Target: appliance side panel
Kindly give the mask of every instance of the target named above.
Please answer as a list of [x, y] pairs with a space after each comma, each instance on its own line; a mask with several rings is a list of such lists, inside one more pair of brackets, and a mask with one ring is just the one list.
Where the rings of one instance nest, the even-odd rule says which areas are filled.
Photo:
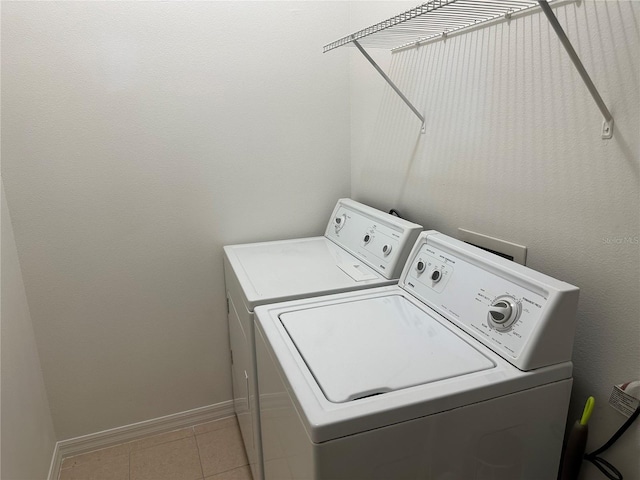
[[256, 330], [256, 354], [258, 363], [260, 367], [258, 372], [259, 386], [259, 401], [261, 421], [261, 435], [263, 448], [264, 468], [264, 480], [300, 480], [316, 478], [314, 474], [314, 449], [292, 400], [287, 391], [286, 385], [267, 345], [259, 326]]
[[250, 465], [255, 463], [254, 432], [253, 426], [251, 420], [250, 389], [248, 372], [250, 368], [250, 346], [245, 334], [242, 330], [241, 324], [232, 298], [228, 296], [229, 308], [229, 313], [228, 317], [229, 325], [229, 331], [231, 350], [232, 384], [234, 408], [237, 417]]
[[235, 271], [225, 255], [224, 261], [225, 283], [227, 294], [229, 331], [230, 341], [234, 407], [253, 476], [257, 480], [262, 478], [262, 453], [260, 445], [260, 423], [257, 390], [257, 374], [254, 344], [254, 325], [253, 320], [254, 314], [247, 309], [245, 296]]

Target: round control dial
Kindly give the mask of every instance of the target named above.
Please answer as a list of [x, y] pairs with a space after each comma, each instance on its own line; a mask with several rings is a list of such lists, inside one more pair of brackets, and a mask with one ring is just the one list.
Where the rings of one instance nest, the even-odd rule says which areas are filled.
[[423, 260], [419, 260], [416, 264], [416, 267], [415, 267], [418, 273], [422, 273], [425, 271], [426, 267], [426, 265], [424, 261]]
[[338, 216], [334, 219], [334, 226], [336, 233], [340, 231], [344, 226], [346, 222], [347, 219], [345, 214], [342, 215]]
[[519, 317], [520, 313], [520, 305], [515, 298], [507, 295], [497, 297], [491, 304], [487, 316], [489, 325], [499, 331], [506, 331], [512, 326]]
[[390, 244], [386, 244], [382, 247], [382, 251], [385, 257], [389, 255], [390, 254], [392, 250], [392, 246]]
[[371, 234], [368, 233], [364, 235], [363, 240], [364, 245], [366, 245], [370, 243], [372, 239], [373, 238]]
[[437, 269], [434, 269], [431, 274], [431, 280], [435, 283], [439, 282], [441, 280], [442, 276], [442, 271]]

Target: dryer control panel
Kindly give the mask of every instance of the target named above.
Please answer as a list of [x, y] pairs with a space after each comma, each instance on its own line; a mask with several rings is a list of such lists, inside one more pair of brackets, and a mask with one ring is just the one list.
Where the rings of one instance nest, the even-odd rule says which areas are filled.
[[388, 279], [399, 278], [402, 269], [411, 249], [423, 227], [413, 223], [359, 203], [349, 199], [340, 199], [337, 204], [327, 226], [325, 236], [349, 252]]
[[451, 322], [524, 371], [571, 360], [578, 294], [578, 288], [431, 230], [422, 234], [416, 243], [402, 274], [400, 286]]

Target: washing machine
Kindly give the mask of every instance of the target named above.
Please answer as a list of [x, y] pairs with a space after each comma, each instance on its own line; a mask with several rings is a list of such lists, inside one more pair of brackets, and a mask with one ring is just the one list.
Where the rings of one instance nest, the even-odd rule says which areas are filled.
[[396, 283], [411, 249], [422, 229], [419, 225], [348, 199], [339, 199], [330, 217], [324, 236], [289, 240], [224, 246], [224, 267], [230, 340], [234, 406], [254, 480], [262, 480], [262, 460], [254, 336], [254, 310], [256, 306], [288, 300], [368, 288]]
[[579, 288], [434, 231], [423, 232], [414, 246], [397, 285], [256, 307], [256, 346], [266, 480], [305, 479], [551, 480], [556, 479], [572, 383], [571, 356]]

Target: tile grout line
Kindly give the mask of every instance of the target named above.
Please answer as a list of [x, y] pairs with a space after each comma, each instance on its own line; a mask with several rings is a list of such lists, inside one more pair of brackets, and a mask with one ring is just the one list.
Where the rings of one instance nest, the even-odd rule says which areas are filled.
[[204, 480], [204, 471], [202, 463], [202, 457], [200, 452], [200, 448], [198, 440], [195, 430], [195, 425], [193, 428], [194, 439], [196, 444], [196, 448], [198, 453], [198, 457], [200, 468], [200, 469], [202, 476], [201, 478]]
[[225, 470], [220, 471], [205, 478], [209, 478], [220, 475], [224, 473], [227, 473], [232, 471], [241, 469], [245, 467], [249, 467], [249, 463], [238, 466]]

